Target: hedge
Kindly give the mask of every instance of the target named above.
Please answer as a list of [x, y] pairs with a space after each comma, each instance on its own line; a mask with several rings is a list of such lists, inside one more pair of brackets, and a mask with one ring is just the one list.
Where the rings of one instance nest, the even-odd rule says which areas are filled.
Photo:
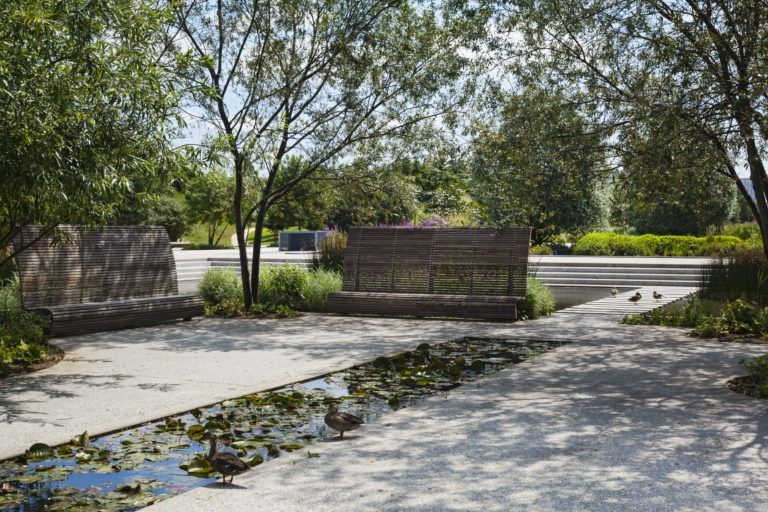
[[724, 235], [703, 237], [687, 236], [673, 236], [669, 235], [661, 236], [649, 234], [641, 235], [623, 235], [612, 233], [590, 233], [581, 238], [574, 247], [574, 254], [581, 255], [651, 256], [705, 256], [728, 255], [741, 250], [753, 248], [760, 242], [752, 240], [745, 241], [735, 236]]

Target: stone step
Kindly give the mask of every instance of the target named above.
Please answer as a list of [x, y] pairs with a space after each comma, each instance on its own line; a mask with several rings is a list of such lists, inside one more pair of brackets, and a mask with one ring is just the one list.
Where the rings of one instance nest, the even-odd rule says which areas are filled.
[[602, 272], [597, 270], [593, 272], [545, 272], [537, 271], [528, 273], [541, 279], [554, 278], [597, 279], [621, 278], [642, 279], [671, 279], [694, 280], [699, 280], [702, 274], [680, 273], [668, 273], [658, 272], [636, 273], [612, 272]]
[[[696, 291], [697, 287], [665, 287], [647, 288], [643, 287], [636, 290], [622, 293], [614, 297], [610, 296], [593, 301], [577, 305], [558, 311], [557, 314], [591, 314], [623, 316], [648, 312], [663, 306], [685, 298]], [[638, 302], [634, 303], [627, 300], [639, 291], [643, 297]], [[662, 298], [658, 300], [654, 299], [652, 295], [654, 290], [662, 294]]]
[[697, 267], [681, 267], [677, 268], [663, 267], [608, 267], [596, 265], [590, 266], [565, 266], [529, 265], [529, 271], [541, 273], [592, 273], [597, 272], [601, 273], [634, 274], [643, 274], [647, 273], [662, 274], [684, 274], [701, 275], [704, 269]]
[[549, 278], [541, 279], [541, 281], [548, 285], [558, 285], [562, 286], [569, 285], [585, 285], [602, 286], [610, 288], [613, 286], [619, 287], [634, 286], [689, 286], [698, 287], [701, 282], [697, 279], [669, 279], [665, 278], [651, 279], [637, 279], [617, 277], [611, 277], [607, 278], [586, 278], [582, 279], [572, 278]]

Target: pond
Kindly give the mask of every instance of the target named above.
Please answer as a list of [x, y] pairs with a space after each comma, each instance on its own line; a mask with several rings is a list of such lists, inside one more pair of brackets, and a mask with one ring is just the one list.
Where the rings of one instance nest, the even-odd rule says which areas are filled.
[[359, 415], [368, 422], [434, 394], [444, 392], [540, 354], [563, 343], [468, 338], [435, 345], [421, 344], [416, 350], [391, 357], [381, 357], [372, 362], [274, 390], [251, 394], [107, 435], [91, 438], [86, 432], [75, 435], [69, 443], [54, 448], [38, 442], [24, 456], [0, 463], [0, 511], [53, 511], [60, 510], [97, 511], [130, 511], [217, 480], [217, 475], [205, 459], [206, 443], [202, 438], [206, 430], [215, 433], [226, 450], [233, 451], [251, 466], [256, 466], [289, 452], [304, 451], [306, 457], [316, 457], [311, 448], [312, 443], [337, 434], [324, 424], [324, 416], [330, 403], [338, 403], [340, 409]]

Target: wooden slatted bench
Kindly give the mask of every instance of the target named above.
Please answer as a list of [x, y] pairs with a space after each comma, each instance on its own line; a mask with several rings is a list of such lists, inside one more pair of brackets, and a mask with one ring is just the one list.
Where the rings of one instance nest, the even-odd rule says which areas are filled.
[[329, 311], [338, 313], [395, 316], [430, 316], [509, 320], [516, 320], [516, 302], [525, 298], [531, 227], [499, 229], [479, 228], [357, 228], [350, 228], [345, 254], [342, 292], [330, 293], [327, 305]]
[[111, 226], [90, 230], [73, 226], [60, 226], [56, 242], [49, 236], [40, 237], [40, 226], [24, 227], [16, 244], [34, 243], [16, 257], [19, 269], [22, 299], [25, 309], [37, 311], [49, 316], [51, 320], [50, 335], [57, 336], [149, 325], [176, 319], [190, 319], [203, 314], [203, 299], [194, 295], [179, 295], [175, 263], [167, 233], [164, 227], [130, 226]]

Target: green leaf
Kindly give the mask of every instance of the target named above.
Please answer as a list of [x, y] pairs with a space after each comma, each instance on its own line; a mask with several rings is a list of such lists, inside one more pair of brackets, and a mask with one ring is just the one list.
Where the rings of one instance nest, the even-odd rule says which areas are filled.
[[33, 460], [44, 460], [50, 458], [54, 455], [54, 451], [52, 447], [44, 443], [35, 443], [27, 450], [25, 454], [28, 459]]

